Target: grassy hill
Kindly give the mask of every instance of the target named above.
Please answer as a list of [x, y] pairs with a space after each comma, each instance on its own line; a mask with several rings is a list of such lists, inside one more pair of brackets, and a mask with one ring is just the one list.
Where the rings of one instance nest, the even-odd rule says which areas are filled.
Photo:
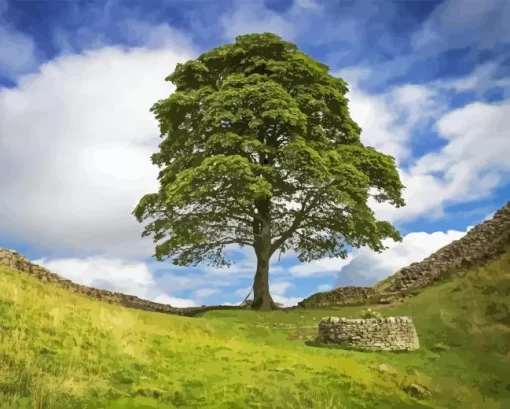
[[[414, 319], [422, 347], [420, 351], [411, 353], [366, 353], [318, 347], [309, 342], [317, 333], [317, 324], [323, 316], [358, 317], [362, 307], [335, 309], [299, 309], [259, 313], [248, 310], [206, 312], [195, 319], [128, 309], [99, 302], [41, 282], [14, 269], [0, 266], [0, 409], [36, 409], [204, 408], [227, 409], [240, 408], [294, 409], [429, 408], [510, 409], [510, 250], [499, 259], [483, 267], [468, 271], [450, 281], [434, 284], [403, 304], [377, 307], [387, 316], [409, 315]], [[416, 400], [402, 390], [409, 384], [418, 384], [430, 390], [432, 396]]]

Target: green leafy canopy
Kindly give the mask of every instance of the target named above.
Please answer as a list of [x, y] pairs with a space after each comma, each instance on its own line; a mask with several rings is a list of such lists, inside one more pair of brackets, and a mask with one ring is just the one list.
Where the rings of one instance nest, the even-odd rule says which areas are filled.
[[361, 128], [350, 118], [346, 95], [348, 88], [344, 80], [329, 75], [329, 68], [298, 50], [295, 46], [272, 33], [237, 36], [235, 43], [216, 48], [191, 61], [179, 65], [167, 79], [176, 86], [175, 92], [165, 99], [157, 102], [151, 109], [159, 123], [162, 141], [152, 160], [159, 168], [160, 192], [144, 195], [133, 213], [139, 222], [147, 221], [143, 236], [154, 236], [158, 261], [170, 256], [177, 265], [195, 265], [203, 261], [217, 266], [230, 264], [224, 257], [225, 246], [232, 244], [253, 246], [257, 252], [264, 248], [268, 255], [292, 249], [297, 252], [299, 260], [306, 261], [324, 257], [346, 257], [346, 246], [367, 246], [376, 251], [384, 250], [382, 239], [402, 240], [399, 234], [389, 222], [377, 220], [367, 203], [370, 197], [399, 207], [405, 205], [401, 195], [403, 188], [393, 158], [360, 143]]

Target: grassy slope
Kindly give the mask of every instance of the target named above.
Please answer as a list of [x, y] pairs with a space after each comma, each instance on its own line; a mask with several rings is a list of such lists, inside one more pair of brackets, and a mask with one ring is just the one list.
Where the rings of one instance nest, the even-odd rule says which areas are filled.
[[[361, 308], [346, 308], [335, 310], [299, 310], [258, 313], [250, 311], [216, 311], [205, 313], [201, 318], [186, 318], [120, 308], [94, 301], [42, 283], [14, 270], [0, 267], [0, 408], [76, 409], [153, 408], [263, 408], [280, 409], [432, 408], [501, 409], [510, 407], [510, 370], [510, 318], [507, 312], [510, 305], [510, 251], [502, 259], [483, 268], [471, 271], [463, 277], [427, 289], [404, 305], [384, 307], [381, 311], [386, 315], [408, 315], [414, 318], [422, 346], [420, 352], [407, 354], [367, 353], [320, 348], [305, 345], [303, 338], [317, 334], [314, 327], [323, 316], [357, 316]], [[432, 390], [432, 398], [422, 401], [414, 400], [402, 392], [402, 386], [417, 382]], [[395, 374], [382, 373], [377, 369], [382, 362], [395, 368]], [[438, 343], [448, 346], [440, 352], [435, 352]]]

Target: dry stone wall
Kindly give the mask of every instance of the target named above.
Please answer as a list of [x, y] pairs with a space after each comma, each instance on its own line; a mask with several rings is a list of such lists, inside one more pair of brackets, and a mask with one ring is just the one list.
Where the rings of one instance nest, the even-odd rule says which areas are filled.
[[368, 351], [413, 351], [419, 349], [419, 339], [413, 322], [410, 317], [397, 317], [362, 319], [350, 319], [334, 317], [326, 317], [321, 320], [319, 326], [318, 341], [325, 343], [333, 343], [347, 349], [352, 349]]
[[325, 292], [317, 293], [306, 299], [298, 303], [298, 307], [325, 307], [335, 305], [339, 306], [344, 305], [362, 304], [373, 297], [375, 293], [372, 287], [365, 287], [347, 286], [345, 287], [340, 287], [331, 291]]
[[309, 297], [298, 303], [298, 307], [305, 308], [319, 308], [374, 304], [387, 304], [397, 302], [401, 302], [406, 299], [406, 295], [398, 291], [389, 291], [379, 292], [371, 287], [357, 287], [352, 286], [348, 287], [340, 287], [327, 292], [317, 293]]
[[[496, 212], [493, 218], [473, 228], [462, 238], [449, 244], [419, 263], [414, 263], [400, 270], [382, 286], [370, 287], [341, 287], [328, 292], [318, 293], [298, 303], [298, 307], [322, 307], [394, 302], [404, 300], [407, 293], [415, 289], [427, 286], [445, 275], [474, 266], [483, 264], [503, 254], [510, 246], [510, 201], [503, 208]], [[178, 308], [141, 299], [137, 297], [76, 284], [57, 275], [42, 267], [32, 263], [15, 251], [0, 248], [0, 265], [5, 265], [25, 272], [41, 280], [66, 288], [70, 291], [92, 297], [102, 301], [127, 307], [179, 315], [192, 316], [208, 310], [241, 308], [233, 306], [216, 306], [185, 308]]]
[[21, 255], [16, 251], [0, 248], [0, 265], [10, 267], [26, 273], [44, 282], [51, 283], [75, 293], [84, 295], [108, 303], [141, 310], [185, 316], [193, 316], [198, 313], [213, 309], [234, 309], [240, 307], [224, 306], [215, 306], [201, 307], [181, 308], [173, 307], [170, 305], [157, 303], [130, 295], [98, 289], [74, 283], [58, 275], [39, 265], [32, 263], [25, 257]]
[[340, 287], [328, 292], [317, 293], [297, 304], [301, 307], [322, 307], [364, 304], [389, 303], [405, 300], [408, 294], [419, 288], [425, 287], [446, 276], [478, 265], [482, 265], [502, 255], [510, 246], [510, 201], [496, 212], [492, 218], [472, 228], [464, 237], [451, 243], [420, 262], [411, 264], [398, 271], [384, 283], [380, 283], [374, 287]]
[[403, 291], [427, 286], [449, 273], [454, 273], [475, 266], [484, 264], [502, 255], [510, 246], [510, 201], [504, 207], [497, 211], [491, 219], [474, 227], [463, 237], [442, 248], [419, 263], [413, 263], [397, 272], [384, 291]]

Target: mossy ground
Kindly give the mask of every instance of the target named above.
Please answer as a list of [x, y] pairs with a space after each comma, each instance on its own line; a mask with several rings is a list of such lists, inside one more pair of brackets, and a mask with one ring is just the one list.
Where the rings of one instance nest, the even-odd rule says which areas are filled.
[[[301, 309], [260, 313], [248, 310], [207, 312], [200, 317], [189, 318], [132, 310], [101, 303], [40, 282], [24, 274], [8, 268], [0, 268], [0, 409], [110, 409], [151, 408], [284, 409], [431, 408], [510, 409], [510, 251], [503, 258], [483, 268], [475, 269], [458, 278], [427, 288], [404, 304], [378, 309], [387, 316], [411, 315], [417, 328], [422, 348], [414, 353], [367, 353], [315, 347], [309, 342], [317, 333], [316, 326], [323, 316], [358, 317], [363, 307], [332, 309]], [[432, 397], [420, 400], [409, 397], [402, 389], [413, 382], [431, 390]], [[380, 372], [380, 364], [387, 364], [393, 371]]]

